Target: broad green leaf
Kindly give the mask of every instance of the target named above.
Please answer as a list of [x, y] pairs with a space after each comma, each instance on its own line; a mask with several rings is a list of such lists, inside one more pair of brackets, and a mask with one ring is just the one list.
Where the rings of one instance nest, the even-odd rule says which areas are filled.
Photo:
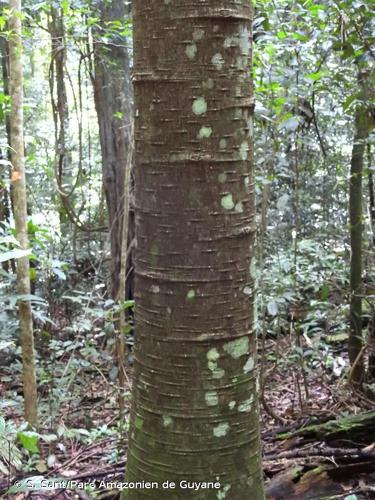
[[15, 249], [2, 253], [0, 253], [0, 263], [8, 261], [12, 259], [18, 259], [24, 257], [25, 257], [31, 254], [31, 249], [25, 249], [27, 250], [19, 249]]
[[26, 450], [31, 452], [32, 453], [39, 453], [38, 443], [39, 439], [39, 435], [37, 433], [30, 431], [22, 431], [18, 432], [17, 437], [19, 441]]

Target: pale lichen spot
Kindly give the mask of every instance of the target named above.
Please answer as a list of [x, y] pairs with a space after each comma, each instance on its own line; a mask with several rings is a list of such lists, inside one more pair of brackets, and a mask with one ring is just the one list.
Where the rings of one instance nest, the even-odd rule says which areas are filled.
[[248, 55], [250, 51], [251, 45], [250, 37], [251, 39], [251, 37], [249, 29], [245, 26], [241, 31], [239, 35], [239, 44], [243, 55]]
[[220, 379], [224, 377], [225, 373], [226, 372], [222, 369], [215, 367], [217, 368], [215, 368], [211, 370], [212, 374], [212, 377], [215, 379]]
[[228, 492], [231, 488], [231, 485], [228, 484], [223, 487], [222, 490], [217, 492], [217, 496], [216, 494], [218, 500], [225, 500], [226, 497]]
[[195, 29], [193, 33], [193, 37], [194, 41], [201, 41], [204, 36], [204, 30], [199, 28], [197, 29]]
[[230, 401], [228, 404], [229, 409], [232, 410], [234, 409], [236, 405], [236, 401]]
[[198, 97], [200, 98], [195, 99], [192, 106], [193, 113], [197, 115], [201, 115], [207, 112], [207, 103], [203, 97]]
[[242, 412], [242, 413], [251, 411], [252, 404], [254, 399], [253, 395], [251, 395], [251, 397], [238, 405], [238, 412]]
[[218, 181], [223, 184], [224, 183], [226, 182], [227, 178], [227, 174], [225, 173], [220, 173], [218, 177]]
[[225, 139], [221, 139], [219, 142], [219, 148], [221, 149], [225, 149], [227, 145], [227, 140]]
[[143, 419], [141, 417], [137, 416], [135, 418], [135, 425], [136, 429], [141, 430], [143, 427]]
[[217, 53], [212, 57], [211, 61], [212, 63], [216, 68], [217, 70], [221, 70], [223, 67], [225, 62], [223, 57], [222, 54], [218, 53]]
[[247, 337], [240, 337], [242, 338], [235, 339], [225, 344], [223, 348], [232, 358], [237, 359], [246, 354], [247, 354], [249, 347], [249, 338]]
[[238, 202], [235, 206], [235, 211], [238, 213], [242, 213], [243, 211], [243, 204], [242, 202]]
[[172, 425], [173, 421], [172, 417], [171, 417], [167, 415], [163, 415], [163, 426], [166, 427], [170, 427], [168, 426]]
[[218, 368], [218, 364], [217, 361], [220, 357], [220, 355], [217, 349], [216, 348], [212, 348], [207, 352], [208, 366], [208, 367], [211, 372], [214, 379], [219, 379], [223, 377], [225, 373], [223, 369]]
[[160, 291], [160, 287], [157, 285], [151, 285], [150, 289], [152, 293], [159, 293]]
[[218, 395], [216, 391], [210, 391], [205, 393], [205, 399], [207, 406], [217, 406], [219, 401], [219, 399]]
[[197, 52], [197, 48], [196, 44], [193, 43], [186, 46], [185, 52], [188, 58], [192, 60], [193, 59], [195, 58]]
[[215, 33], [219, 30], [219, 26], [218, 25], [214, 25], [213, 29], [213, 33], [214, 31]]
[[254, 279], [258, 278], [257, 277], [257, 272], [256, 259], [253, 257], [251, 260], [249, 269], [251, 277]]
[[254, 131], [253, 118], [251, 115], [248, 120], [247, 127], [248, 125], [248, 134], [249, 138], [252, 138], [254, 134]]
[[203, 87], [209, 89], [213, 89], [214, 85], [214, 80], [212, 78], [208, 78], [207, 80], [203, 82]]
[[226, 37], [223, 44], [224, 48], [228, 48], [235, 44], [235, 38], [231, 36], [230, 37]]
[[245, 286], [243, 290], [243, 293], [248, 296], [251, 296], [253, 292], [252, 288], [249, 286]]
[[240, 156], [241, 160], [245, 161], [248, 158], [249, 146], [247, 141], [245, 141], [241, 143], [240, 150]]
[[207, 359], [211, 361], [217, 361], [215, 360], [219, 359], [220, 355], [217, 349], [215, 348], [211, 348], [207, 353]]
[[208, 138], [212, 135], [212, 129], [213, 128], [204, 126], [199, 130], [198, 137], [199, 138], [201, 139]]
[[235, 111], [235, 118], [239, 119], [242, 118], [242, 109], [240, 108], [236, 108]]
[[239, 71], [240, 70], [244, 69], [243, 56], [237, 56], [236, 59], [236, 67]]
[[221, 437], [225, 436], [230, 428], [229, 424], [225, 422], [220, 424], [213, 429], [213, 433], [215, 437]]
[[249, 176], [245, 176], [244, 179], [244, 184], [247, 188], [248, 187], [250, 183], [250, 179]]
[[187, 295], [187, 299], [193, 299], [195, 297], [196, 293], [194, 289], [192, 289], [188, 291]]
[[232, 194], [228, 193], [230, 194], [224, 195], [221, 199], [221, 205], [224, 209], [229, 210], [233, 209], [235, 205], [234, 203]]
[[246, 362], [243, 367], [243, 371], [244, 373], [248, 373], [252, 371], [253, 371], [255, 365], [254, 358], [250, 356]]

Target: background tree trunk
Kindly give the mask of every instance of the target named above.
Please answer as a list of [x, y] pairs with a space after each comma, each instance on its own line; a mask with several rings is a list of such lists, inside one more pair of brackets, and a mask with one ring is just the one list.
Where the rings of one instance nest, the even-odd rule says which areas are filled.
[[69, 199], [72, 194], [72, 159], [67, 142], [69, 134], [69, 108], [65, 78], [66, 52], [66, 46], [64, 20], [62, 9], [52, 5], [51, 8], [49, 22], [49, 30], [51, 38], [51, 45], [52, 49], [49, 79], [52, 107], [55, 130], [56, 164], [56, 177], [61, 203], [59, 211], [60, 224], [63, 232], [65, 225], [69, 220], [67, 215], [70, 209], [70, 203]]
[[[133, 102], [133, 93], [130, 74], [129, 56], [126, 37], [114, 31], [110, 37], [106, 36], [106, 44], [101, 41], [106, 28], [111, 26], [114, 21], [124, 23], [130, 11], [122, 0], [114, 0], [110, 2], [99, 2], [100, 25], [104, 28], [95, 32], [94, 50], [95, 68], [93, 79], [95, 104], [98, 116], [100, 140], [102, 155], [103, 185], [108, 209], [111, 249], [111, 295], [114, 300], [118, 299], [121, 264], [121, 253], [124, 201], [124, 180], [130, 146]], [[134, 237], [134, 214], [132, 209], [129, 214], [129, 228], [128, 241], [132, 241]], [[127, 281], [126, 298], [133, 297], [133, 280], [130, 276]], [[127, 266], [127, 274], [131, 273], [131, 257]]]
[[359, 98], [361, 102], [358, 104], [355, 115], [355, 132], [352, 152], [350, 176], [349, 209], [351, 253], [350, 268], [350, 330], [348, 346], [348, 351], [350, 362], [352, 366], [351, 381], [356, 385], [360, 386], [363, 382], [365, 373], [364, 368], [362, 348], [362, 292], [362, 226], [363, 222], [362, 197], [362, 180], [364, 159], [364, 155], [366, 146], [365, 142], [368, 136], [368, 107], [367, 98], [368, 94], [367, 89], [368, 84], [367, 79], [369, 75], [367, 70], [360, 70], [358, 74], [358, 81], [360, 93]]
[[[226, 0], [145, 2], [138, 0], [134, 2], [134, 51], [136, 170], [135, 178], [137, 251], [136, 256], [136, 340], [131, 425], [126, 477], [128, 481], [220, 481], [221, 489], [189, 491], [188, 498], [203, 499], [225, 498], [258, 500], [264, 498], [260, 460], [258, 426], [259, 421], [255, 367], [256, 349], [253, 325], [253, 279], [250, 274], [250, 265], [254, 252], [254, 188], [252, 172], [252, 124], [253, 102], [251, 82], [251, 4], [247, 0], [231, 1]], [[176, 490], [129, 490], [123, 493], [125, 499], [162, 498], [182, 498], [178, 485]]]
[[[29, 245], [27, 229], [27, 211], [23, 132], [23, 72], [22, 49], [21, 14], [21, 0], [10, 0], [9, 5], [12, 11], [9, 22], [10, 33], [9, 46], [10, 78], [11, 113], [10, 117], [12, 157], [12, 175], [14, 215], [17, 240], [23, 249], [27, 249]], [[35, 370], [33, 328], [31, 304], [29, 300], [21, 300], [18, 302], [21, 333], [21, 344], [23, 367], [23, 384], [25, 411], [25, 417], [27, 422], [32, 425], [37, 425], [37, 391]], [[25, 257], [17, 260], [17, 280], [18, 292], [21, 296], [30, 294], [29, 258]]]

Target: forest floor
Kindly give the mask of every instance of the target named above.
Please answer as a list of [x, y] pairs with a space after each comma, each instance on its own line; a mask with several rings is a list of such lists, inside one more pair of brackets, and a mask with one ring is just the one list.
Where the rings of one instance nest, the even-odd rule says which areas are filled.
[[[324, 438], [293, 436], [293, 431], [347, 415], [355, 415], [374, 409], [374, 403], [362, 396], [353, 394], [346, 385], [344, 375], [346, 364], [343, 344], [339, 343], [334, 346], [336, 359], [343, 361], [328, 368], [324, 356], [307, 359], [296, 359], [289, 337], [276, 340], [266, 340], [264, 352], [273, 352], [272, 356], [260, 356], [265, 388], [261, 406], [261, 420], [263, 451], [263, 460], [268, 500], [299, 500], [333, 498], [350, 500], [375, 498], [375, 456], [373, 443], [362, 440], [350, 442], [350, 438], [328, 441]], [[9, 472], [0, 474], [0, 497], [17, 480], [33, 476], [85, 483], [95, 483], [95, 492], [89, 489], [17, 492], [3, 497], [15, 499], [119, 499], [119, 492], [100, 487], [100, 482], [123, 481], [126, 459], [127, 443], [126, 432], [129, 415], [129, 397], [125, 402], [125, 417], [120, 425], [118, 415], [117, 388], [110, 371], [104, 367], [112, 366], [108, 362], [100, 364], [98, 359], [92, 359], [90, 363], [84, 363], [78, 351], [71, 355], [61, 354], [53, 368], [55, 380], [50, 378], [40, 387], [43, 401], [41, 420], [42, 427], [38, 441], [39, 453], [24, 453], [23, 464], [7, 459], [5, 441], [0, 439], [0, 458], [9, 467]], [[3, 396], [2, 410], [6, 421], [17, 427], [22, 423], [21, 405], [13, 402], [21, 400], [21, 378], [10, 378], [15, 368], [10, 366], [0, 378], [0, 391]], [[74, 355], [75, 375], [65, 382], [63, 392], [56, 381], [60, 377], [65, 377]], [[59, 406], [54, 405], [54, 400], [59, 394], [63, 399]], [[130, 395], [130, 379], [125, 394]], [[375, 441], [369, 433], [368, 439]]]

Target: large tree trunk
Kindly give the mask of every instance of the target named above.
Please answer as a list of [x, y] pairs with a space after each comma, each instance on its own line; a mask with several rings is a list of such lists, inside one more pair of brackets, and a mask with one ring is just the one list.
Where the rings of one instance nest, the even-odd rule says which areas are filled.
[[134, 5], [134, 51], [136, 169], [135, 180], [136, 233], [137, 237], [135, 302], [136, 341], [131, 424], [126, 477], [127, 481], [177, 482], [176, 490], [148, 489], [128, 490], [123, 494], [126, 499], [162, 498], [177, 499], [183, 494], [178, 484], [181, 480], [221, 482], [221, 489], [184, 490], [190, 498], [207, 500], [221, 498], [258, 500], [263, 498], [258, 429], [258, 400], [255, 365], [256, 349], [253, 322], [254, 293], [250, 265], [254, 250], [254, 189], [252, 171], [252, 124], [253, 102], [251, 82], [251, 3], [247, 0], [166, 1], [162, 2], [135, 0]]
[[[12, 172], [13, 200], [16, 235], [22, 248], [27, 249], [29, 245], [27, 229], [27, 211], [23, 132], [23, 72], [22, 49], [21, 18], [21, 0], [10, 0], [9, 5], [12, 11], [9, 21], [10, 36], [9, 41], [10, 85], [11, 107], [10, 125], [12, 154]], [[21, 345], [23, 365], [23, 384], [25, 411], [25, 418], [32, 426], [37, 424], [37, 391], [35, 370], [33, 328], [31, 304], [29, 300], [21, 300], [18, 302], [21, 334]], [[18, 292], [21, 296], [30, 294], [29, 258], [25, 257], [17, 260], [17, 278]]]
[[361, 101], [357, 107], [355, 115], [355, 132], [352, 152], [350, 176], [349, 209], [351, 250], [350, 271], [350, 329], [348, 347], [349, 359], [352, 367], [351, 376], [351, 381], [357, 386], [361, 386], [365, 373], [363, 359], [362, 345], [363, 341], [362, 336], [362, 228], [363, 221], [362, 200], [362, 181], [365, 147], [365, 143], [368, 133], [367, 83], [368, 71], [359, 71], [358, 78], [358, 82], [360, 89], [360, 97]]
[[[120, 286], [121, 254], [124, 204], [124, 180], [126, 168], [131, 166], [131, 162], [128, 161], [132, 138], [131, 130], [133, 101], [133, 94], [130, 73], [129, 57], [126, 37], [114, 32], [110, 37], [106, 36], [106, 43], [102, 43], [103, 33], [114, 21], [124, 22], [129, 13], [124, 1], [118, 0], [113, 0], [109, 2], [99, 1], [99, 13], [101, 21], [102, 30], [96, 30], [94, 46], [95, 68], [93, 79], [95, 103], [98, 117], [101, 149], [102, 153], [103, 185], [108, 209], [111, 249], [111, 295], [114, 300], [124, 300], [126, 297], [118, 297]], [[134, 238], [134, 218], [133, 211], [129, 212], [129, 242]], [[132, 297], [132, 278], [127, 280], [126, 298]], [[131, 268], [131, 258], [127, 266], [127, 275]]]

